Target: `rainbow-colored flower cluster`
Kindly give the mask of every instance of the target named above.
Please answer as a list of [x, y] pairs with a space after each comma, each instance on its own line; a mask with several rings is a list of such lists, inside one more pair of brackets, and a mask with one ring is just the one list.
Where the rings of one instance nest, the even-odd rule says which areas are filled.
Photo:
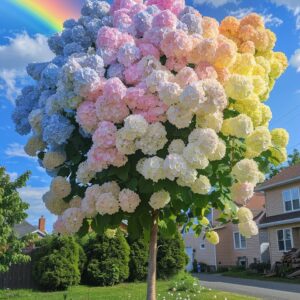
[[[50, 190], [44, 197], [44, 201], [49, 210], [59, 216], [54, 228], [61, 233], [72, 233], [79, 230], [84, 219], [93, 218], [97, 215], [111, 215], [122, 211], [125, 215], [134, 213], [142, 202], [138, 187], [133, 190], [123, 182], [109, 181], [99, 185], [97, 181], [104, 171], [126, 166], [129, 160], [135, 160], [136, 172], [146, 180], [156, 183], [163, 181], [176, 181], [179, 187], [188, 188], [195, 195], [207, 195], [215, 190], [207, 171], [213, 162], [229, 159], [228, 146], [233, 141], [238, 141], [246, 146], [243, 157], [233, 163], [231, 175], [233, 179], [231, 190], [232, 201], [243, 203], [253, 195], [255, 185], [265, 179], [255, 159], [266, 151], [271, 151], [274, 162], [285, 162], [288, 133], [282, 129], [269, 130], [268, 125], [272, 115], [270, 108], [264, 104], [273, 88], [275, 81], [287, 68], [287, 59], [283, 53], [273, 51], [276, 40], [275, 34], [265, 28], [263, 20], [259, 15], [253, 13], [240, 20], [228, 16], [220, 24], [215, 19], [203, 16], [192, 7], [186, 6], [184, 0], [115, 0], [111, 6], [106, 1], [86, 0], [80, 20], [66, 20], [64, 31], [50, 38], [49, 45], [57, 56], [49, 63], [29, 65], [28, 72], [38, 83], [34, 86], [26, 87], [18, 99], [14, 118], [18, 131], [22, 134], [33, 132], [24, 150], [30, 155], [38, 155], [41, 163], [54, 177]], [[169, 191], [162, 189], [153, 193], [148, 201], [149, 209], [161, 209], [173, 204]], [[251, 225], [244, 230], [246, 237], [256, 233], [257, 229]], [[84, 146], [72, 151], [78, 136], [84, 141]], [[71, 172], [63, 175], [66, 168]]]

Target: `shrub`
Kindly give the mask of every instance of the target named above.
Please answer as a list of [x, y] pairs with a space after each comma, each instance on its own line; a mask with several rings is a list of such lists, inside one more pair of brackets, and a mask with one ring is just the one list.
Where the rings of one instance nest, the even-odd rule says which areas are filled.
[[147, 276], [148, 258], [148, 243], [146, 243], [143, 239], [139, 239], [134, 241], [128, 240], [128, 242], [130, 246], [130, 252], [129, 273], [129, 281], [141, 281], [145, 280]]
[[169, 288], [172, 291], [183, 292], [196, 293], [200, 291], [200, 287], [198, 279], [194, 278], [193, 276], [188, 273], [184, 272], [181, 272], [172, 278]]
[[98, 286], [111, 286], [124, 281], [129, 277], [129, 262], [130, 248], [122, 232], [118, 230], [113, 238], [110, 238], [104, 235], [102, 237], [95, 234], [90, 234], [88, 239], [85, 242], [83, 246], [87, 257], [87, 262], [84, 269], [83, 280], [86, 284]]
[[157, 266], [158, 276], [160, 278], [168, 278], [176, 274], [180, 271], [184, 269], [184, 268], [188, 262], [188, 257], [185, 252], [185, 248], [183, 240], [179, 232], [175, 232], [177, 233], [171, 238], [167, 238], [160, 236], [158, 242]]
[[33, 276], [40, 288], [50, 291], [61, 290], [65, 290], [70, 286], [78, 284], [80, 281], [79, 256], [82, 251], [79, 250], [80, 248], [73, 237], [49, 236], [37, 243], [38, 248], [33, 255]]
[[258, 273], [264, 273], [266, 271], [270, 270], [270, 263], [252, 263], [249, 265], [249, 269], [257, 272]]

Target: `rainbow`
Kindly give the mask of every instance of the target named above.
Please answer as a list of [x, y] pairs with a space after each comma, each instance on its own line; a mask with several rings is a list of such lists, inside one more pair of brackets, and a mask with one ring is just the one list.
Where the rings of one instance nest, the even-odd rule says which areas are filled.
[[13, 0], [12, 2], [19, 7], [23, 9], [28, 13], [37, 18], [45, 24], [50, 28], [55, 31], [61, 31], [63, 27], [63, 23], [65, 19], [79, 17], [80, 13], [80, 1], [64, 0]]

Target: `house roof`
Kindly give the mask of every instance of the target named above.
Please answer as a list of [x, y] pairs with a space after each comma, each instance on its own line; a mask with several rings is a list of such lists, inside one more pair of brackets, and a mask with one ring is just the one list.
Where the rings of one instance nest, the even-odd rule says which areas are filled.
[[266, 214], [261, 218], [260, 223], [260, 227], [264, 228], [265, 227], [269, 227], [284, 224], [291, 224], [296, 222], [300, 222], [300, 211], [295, 211], [293, 212], [280, 214], [272, 216], [267, 217]]
[[300, 164], [296, 164], [298, 165], [291, 166], [286, 168], [281, 171], [276, 175], [263, 183], [256, 188], [256, 191], [263, 191], [271, 189], [276, 187], [279, 186], [295, 182], [300, 181]]
[[23, 222], [14, 226], [14, 229], [18, 237], [21, 238], [27, 235], [28, 234], [33, 233], [39, 231], [37, 226], [34, 226], [27, 222], [28, 221], [23, 221]]

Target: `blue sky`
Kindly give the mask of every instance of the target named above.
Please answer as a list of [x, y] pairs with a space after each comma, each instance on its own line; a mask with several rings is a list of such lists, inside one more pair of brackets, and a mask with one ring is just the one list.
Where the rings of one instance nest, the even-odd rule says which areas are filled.
[[[0, 165], [4, 165], [13, 178], [29, 169], [32, 173], [28, 186], [20, 191], [23, 199], [30, 203], [29, 215], [28, 220], [33, 224], [37, 224], [40, 215], [46, 215], [48, 232], [52, 230], [52, 224], [55, 218], [47, 212], [41, 199], [42, 194], [48, 189], [50, 179], [39, 165], [36, 160], [27, 156], [22, 150], [27, 138], [19, 136], [14, 130], [14, 126], [11, 120], [11, 114], [14, 108], [14, 99], [22, 87], [29, 82], [25, 72], [25, 66], [31, 61], [46, 61], [51, 59], [52, 55], [47, 46], [46, 38], [54, 32], [44, 24], [21, 10], [11, 8], [11, 0], [1, 0], [0, 7], [0, 116]], [[271, 128], [282, 127], [286, 128], [290, 134], [289, 153], [294, 148], [300, 149], [299, 121], [300, 117], [300, 0], [195, 0], [186, 2], [197, 7], [202, 14], [221, 20], [228, 15], [233, 15], [240, 17], [252, 11], [257, 12], [263, 15], [267, 24], [276, 34], [278, 38], [276, 49], [285, 52], [290, 61], [290, 66], [284, 75], [278, 80], [269, 100], [267, 103], [273, 111], [273, 119], [271, 123]]]

